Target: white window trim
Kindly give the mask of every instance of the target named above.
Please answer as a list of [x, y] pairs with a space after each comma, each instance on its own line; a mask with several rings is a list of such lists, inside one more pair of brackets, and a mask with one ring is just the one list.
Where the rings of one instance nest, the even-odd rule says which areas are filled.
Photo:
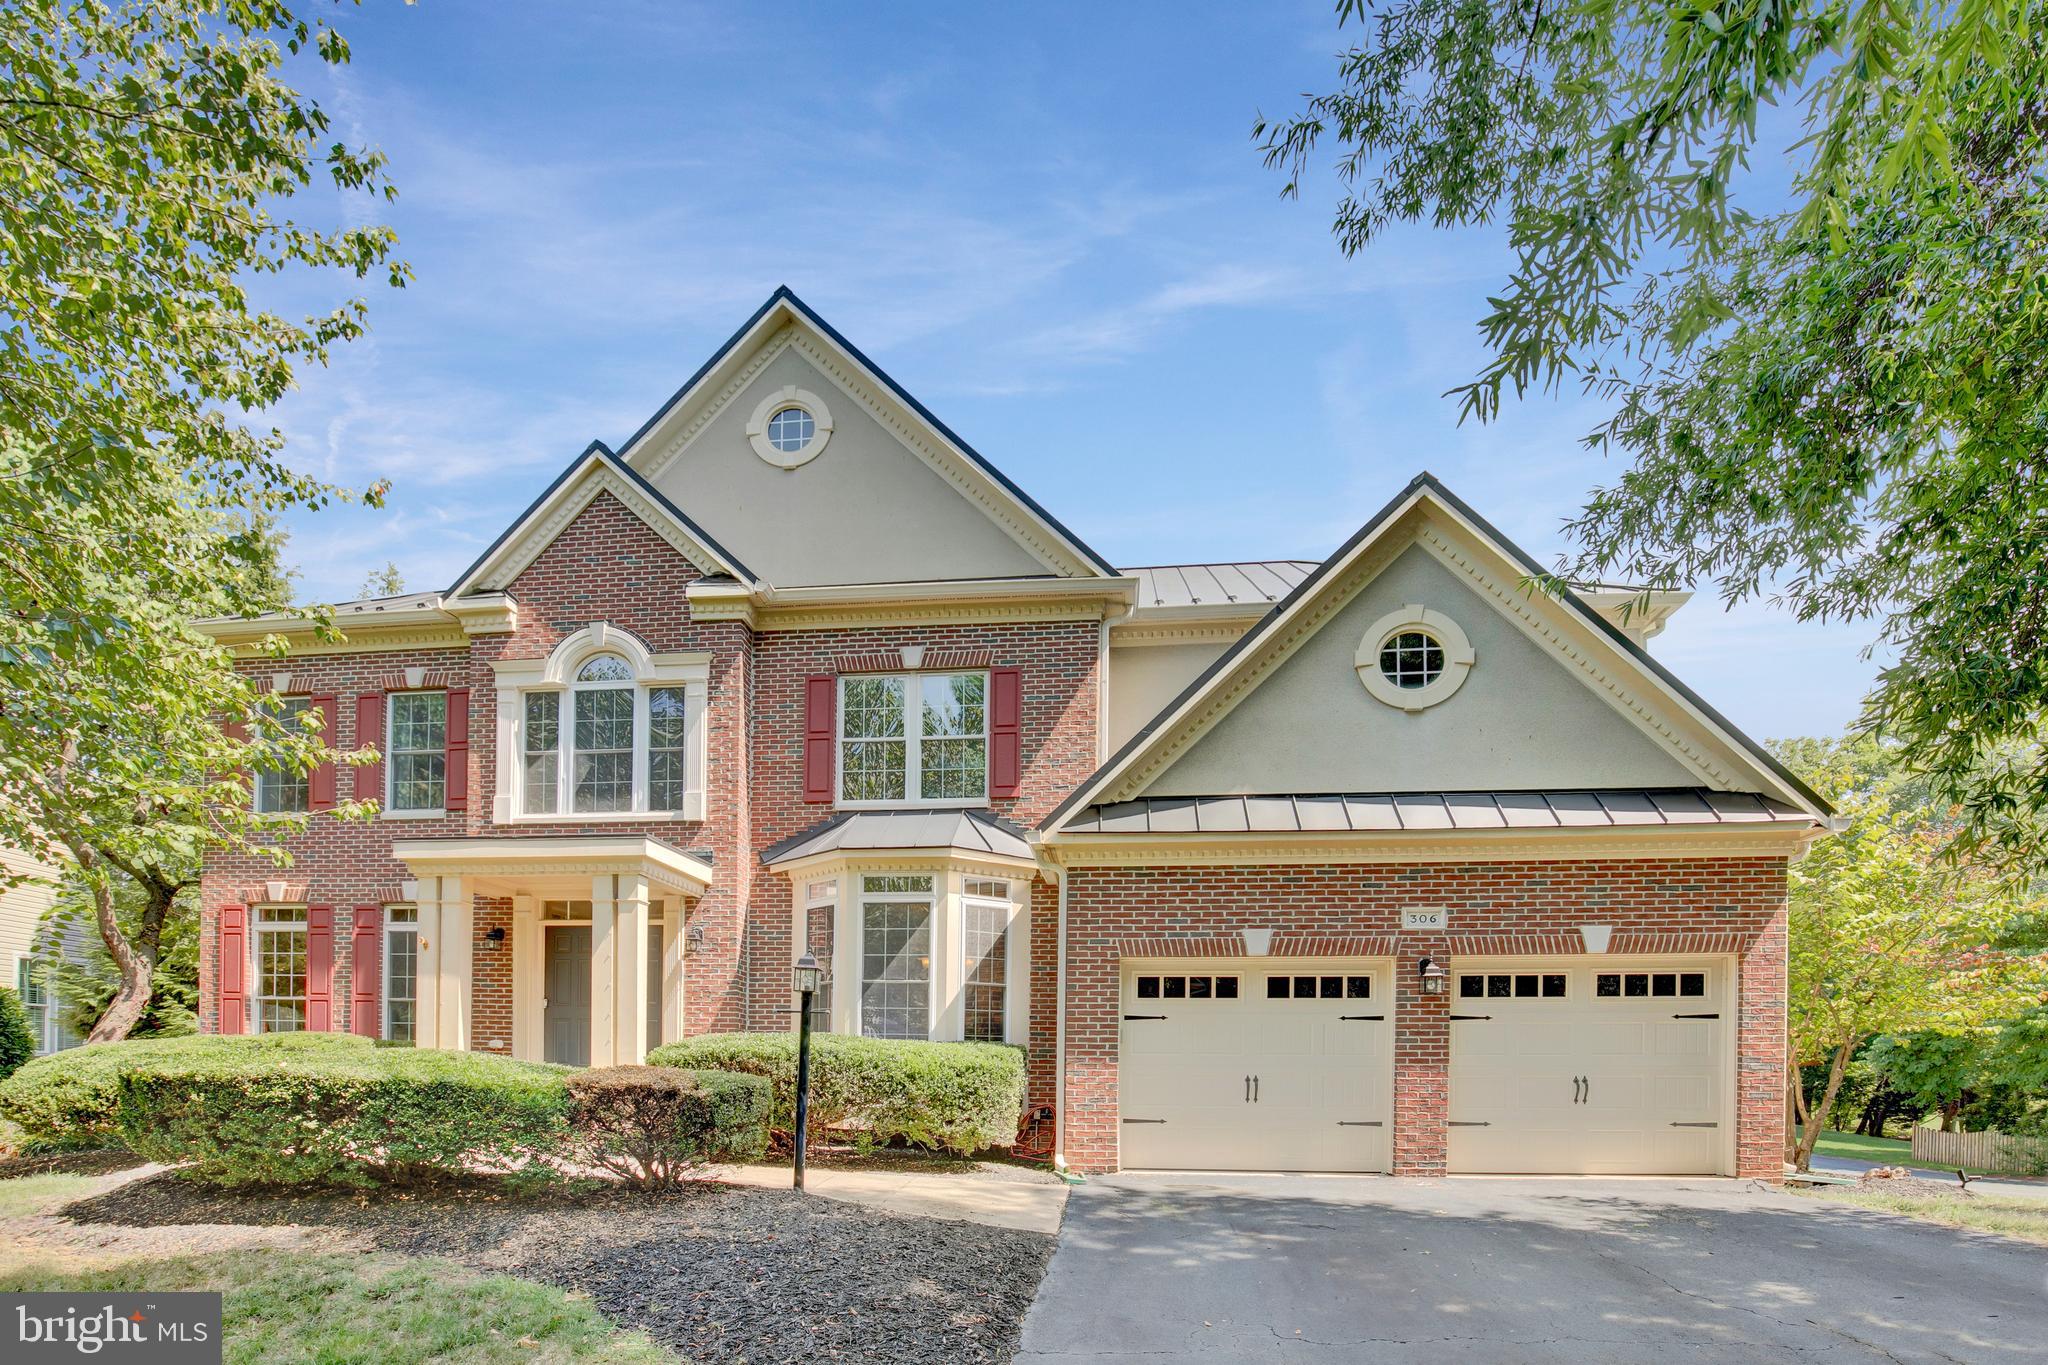
[[[40, 986], [44, 999], [41, 1018], [35, 1027], [35, 1055], [42, 1056], [55, 1051], [61, 1036], [59, 1020], [59, 1000], [54, 988], [46, 979]], [[25, 1013], [30, 1008], [23, 992], [25, 966], [32, 969], [40, 956], [34, 949], [15, 951], [7, 984], [17, 992]]]
[[[446, 814], [445, 804], [448, 776], [446, 763], [447, 733], [446, 688], [398, 688], [386, 694], [383, 726], [383, 784], [381, 818], [398, 820], [439, 819]], [[395, 715], [397, 700], [400, 696], [436, 694], [444, 696], [443, 745], [444, 768], [443, 781], [444, 804], [435, 808], [396, 808], [394, 797], [396, 782], [395, 750], [391, 741], [395, 731]], [[430, 749], [409, 752], [432, 753]]]
[[[310, 773], [302, 773], [307, 789], [307, 805], [299, 810], [266, 810], [263, 805], [264, 777], [278, 774], [277, 770], [258, 767], [250, 771], [250, 790], [251, 808], [254, 814], [287, 816], [307, 814], [311, 808]], [[311, 709], [311, 694], [295, 693], [281, 695], [272, 693], [270, 698], [280, 704], [280, 720], [291, 714], [303, 714]], [[296, 713], [285, 711], [292, 703], [300, 703]], [[326, 740], [331, 743], [334, 737], [327, 735]]]
[[[497, 703], [496, 749], [497, 771], [493, 823], [512, 825], [576, 825], [661, 821], [693, 822], [705, 820], [708, 777], [706, 718], [711, 655], [705, 652], [650, 653], [631, 633], [596, 622], [562, 641], [546, 659], [501, 661], [495, 664]], [[576, 673], [594, 654], [615, 653], [624, 659], [635, 676], [630, 683], [589, 684], [585, 687], [629, 686], [635, 689], [635, 734], [633, 810], [579, 813], [573, 812], [573, 694]], [[657, 687], [682, 687], [685, 707], [685, 786], [681, 810], [648, 811], [649, 691]], [[557, 811], [531, 814], [524, 810], [524, 708], [527, 695], [543, 692], [560, 693]]]
[[[856, 968], [853, 978], [852, 1034], [865, 1037], [863, 1014], [865, 987], [865, 910], [869, 903], [904, 903], [922, 900], [928, 912], [927, 1014], [925, 1040], [938, 1039], [944, 1000], [944, 970], [949, 944], [958, 944], [958, 932], [948, 932], [946, 873], [927, 869], [892, 870], [864, 869], [854, 875], [861, 879], [849, 898], [854, 907], [852, 935]], [[867, 877], [926, 877], [933, 887], [929, 892], [869, 892], [866, 888]]]
[[[1364, 633], [1354, 658], [1358, 679], [1372, 697], [1386, 705], [1413, 714], [1446, 701], [1461, 688], [1476, 658], [1467, 634], [1449, 616], [1418, 604], [1408, 604], [1378, 619]], [[1403, 688], [1386, 677], [1380, 667], [1380, 651], [1392, 637], [1408, 631], [1422, 631], [1434, 637], [1442, 646], [1445, 658], [1443, 671], [1434, 681], [1421, 688]]]
[[1023, 907], [1019, 902], [1017, 885], [1009, 882], [1006, 896], [1001, 899], [983, 895], [963, 893], [960, 899], [961, 912], [960, 951], [960, 1039], [966, 1040], [966, 994], [969, 983], [966, 959], [965, 915], [968, 907], [992, 907], [1004, 911], [1002, 934], [1004, 947], [1003, 1016], [1002, 1038], [978, 1041], [1011, 1042], [1022, 1040], [1017, 1025], [1016, 997], [1020, 986], [1016, 948], [1017, 935], [1023, 916]]
[[[818, 457], [827, 445], [833, 430], [833, 420], [825, 401], [814, 392], [794, 385], [787, 385], [773, 391], [758, 403], [744, 427], [752, 448], [765, 462], [786, 470], [795, 469]], [[813, 419], [814, 429], [812, 439], [797, 451], [787, 452], [777, 449], [767, 436], [768, 423], [775, 414], [790, 406], [805, 409]]]
[[[834, 791], [836, 808], [853, 810], [915, 807], [937, 809], [987, 808], [990, 804], [990, 686], [988, 669], [962, 668], [902, 672], [841, 674], [836, 685], [834, 719]], [[916, 795], [921, 786], [922, 690], [925, 678], [968, 675], [981, 675], [984, 684], [983, 721], [980, 737], [983, 747], [983, 791], [979, 796], [927, 798]], [[901, 799], [862, 801], [843, 798], [843, 758], [849, 739], [844, 730], [845, 692], [848, 681], [896, 678], [904, 680], [904, 710], [906, 766], [905, 796]], [[939, 736], [943, 739], [975, 738], [971, 736]]]
[[[298, 997], [299, 1003], [310, 1014], [311, 961], [310, 956], [310, 909], [305, 903], [258, 903], [249, 907], [247, 955], [246, 1031], [252, 1035], [270, 1032], [263, 1027], [263, 1003], [270, 998], [262, 994], [261, 945], [264, 934], [296, 931], [306, 938], [307, 974], [308, 994]], [[300, 912], [301, 918], [294, 921], [277, 921], [270, 917], [279, 910]], [[312, 1031], [303, 1026], [298, 1032]]]
[[385, 1040], [392, 1040], [390, 973], [392, 939], [401, 934], [411, 934], [414, 939], [414, 1043], [418, 1035], [418, 979], [419, 975], [418, 920], [395, 922], [390, 913], [395, 909], [416, 908], [405, 906], [386, 907], [383, 928], [382, 958], [379, 965], [380, 1025], [378, 1037]]

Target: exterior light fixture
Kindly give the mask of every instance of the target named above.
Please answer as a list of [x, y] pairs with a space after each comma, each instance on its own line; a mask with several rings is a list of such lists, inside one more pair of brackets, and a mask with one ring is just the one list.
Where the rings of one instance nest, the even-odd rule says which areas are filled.
[[494, 926], [487, 931], [485, 935], [486, 940], [495, 944], [504, 942], [507, 936], [505, 928], [501, 926]]
[[1430, 958], [1425, 956], [1418, 961], [1417, 968], [1418, 980], [1423, 993], [1427, 995], [1440, 995], [1445, 992], [1449, 974], [1447, 969]]
[[813, 1000], [822, 983], [822, 969], [815, 958], [807, 948], [793, 968], [793, 985], [799, 996], [799, 1045], [796, 1083], [793, 1152], [793, 1184], [800, 1192], [805, 1186], [810, 1048]]

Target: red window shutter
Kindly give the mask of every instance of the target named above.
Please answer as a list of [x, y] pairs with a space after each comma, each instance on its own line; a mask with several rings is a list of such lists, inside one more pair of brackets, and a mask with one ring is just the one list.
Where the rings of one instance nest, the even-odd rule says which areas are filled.
[[219, 950], [216, 965], [219, 1002], [219, 1032], [223, 1034], [243, 1034], [246, 1026], [246, 972], [248, 961], [247, 932], [247, 907], [240, 905], [222, 906], [219, 912]]
[[450, 688], [446, 696], [444, 810], [463, 811], [468, 807], [470, 689], [465, 688]]
[[381, 1034], [380, 992], [382, 909], [376, 906], [359, 906], [354, 910], [351, 949], [351, 1032], [361, 1036], [375, 1038]]
[[383, 770], [382, 751], [385, 708], [385, 694], [380, 691], [358, 694], [356, 701], [356, 720], [353, 747], [374, 747], [381, 754], [377, 760], [354, 768], [354, 793], [357, 800], [383, 800]]
[[[236, 746], [245, 746], [249, 738], [247, 725], [239, 720], [230, 719], [223, 724], [223, 731], [227, 738]], [[245, 765], [236, 767], [232, 772], [250, 787], [253, 797], [253, 773]]]
[[[334, 764], [330, 761], [317, 765], [309, 775], [308, 796], [309, 809], [316, 812], [332, 809], [335, 804], [336, 789]], [[322, 741], [333, 748], [338, 742], [337, 708], [335, 696], [315, 696], [310, 699], [310, 707], [319, 712], [323, 720]]]
[[829, 802], [834, 799], [834, 757], [836, 742], [836, 675], [825, 674], [807, 676], [805, 688], [804, 779], [804, 801], [808, 803]]
[[990, 794], [992, 798], [1015, 798], [1021, 779], [1021, 670], [1017, 668], [997, 668], [990, 671], [989, 731], [990, 735]]
[[332, 987], [334, 971], [334, 927], [332, 906], [308, 906], [307, 917], [307, 1030], [323, 1032], [332, 1030]]

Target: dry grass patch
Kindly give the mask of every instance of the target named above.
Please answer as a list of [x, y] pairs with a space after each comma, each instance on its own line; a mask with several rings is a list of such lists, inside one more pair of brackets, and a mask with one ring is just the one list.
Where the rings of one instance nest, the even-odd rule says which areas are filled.
[[2015, 1198], [1986, 1195], [1923, 1195], [1881, 1191], [1820, 1188], [1799, 1192], [1802, 1196], [1825, 1202], [1895, 1213], [1951, 1227], [1992, 1233], [2048, 1245], [2048, 1199]]

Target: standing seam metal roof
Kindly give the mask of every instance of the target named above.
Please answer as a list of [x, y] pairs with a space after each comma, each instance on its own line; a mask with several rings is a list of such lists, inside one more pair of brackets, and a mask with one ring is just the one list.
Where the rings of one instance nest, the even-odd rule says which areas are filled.
[[1138, 578], [1137, 609], [1233, 604], [1266, 605], [1277, 602], [1308, 576], [1319, 561], [1282, 560], [1128, 567], [1121, 572]]
[[1220, 796], [1147, 798], [1087, 808], [1065, 827], [1067, 833], [1140, 833], [1416, 831], [1443, 830], [1597, 828], [1743, 824], [1814, 823], [1814, 817], [1793, 806], [1758, 795], [1698, 788]]

